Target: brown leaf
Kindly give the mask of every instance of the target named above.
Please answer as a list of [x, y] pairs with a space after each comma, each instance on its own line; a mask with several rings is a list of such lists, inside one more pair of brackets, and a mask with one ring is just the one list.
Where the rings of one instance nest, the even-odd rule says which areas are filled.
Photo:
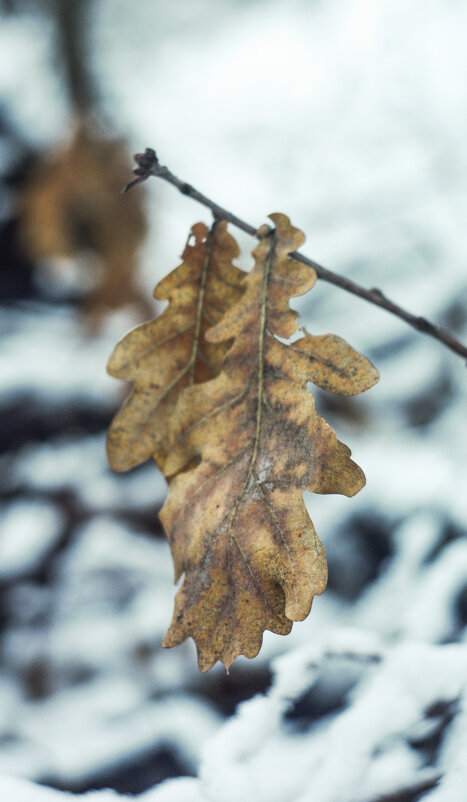
[[326, 391], [345, 396], [351, 396], [362, 392], [373, 386], [379, 380], [379, 373], [367, 358], [355, 350], [342, 338], [332, 334], [313, 336], [305, 332], [304, 336], [290, 346], [290, 350], [304, 355], [308, 360], [308, 380]]
[[196, 223], [191, 230], [192, 245], [188, 242], [183, 253], [183, 262], [157, 285], [154, 294], [158, 300], [169, 300], [169, 306], [159, 317], [134, 329], [117, 345], [108, 363], [108, 371], [111, 375], [134, 383], [134, 390], [115, 418], [108, 433], [107, 446], [109, 462], [115, 470], [126, 471], [153, 456], [159, 466], [163, 467], [169, 445], [169, 419], [181, 391], [190, 384], [207, 381], [218, 374], [229, 343], [214, 344], [205, 340], [205, 330], [217, 322], [228, 307], [239, 299], [243, 291], [244, 273], [231, 263], [239, 252], [236, 240], [226, 231], [226, 222], [217, 222], [209, 232], [204, 223]]
[[[196, 640], [200, 670], [207, 670], [219, 659], [228, 667], [239, 653], [253, 658], [260, 650], [264, 629], [286, 635], [294, 622], [306, 618], [314, 596], [325, 590], [327, 575], [325, 553], [306, 510], [302, 492], [355, 494], [365, 483], [363, 472], [350, 458], [350, 452], [315, 409], [314, 401], [305, 384], [310, 380], [355, 393], [374, 382], [376, 373], [370, 363], [359, 362], [344, 341], [335, 338], [327, 343], [307, 335], [290, 347], [273, 336], [288, 337], [297, 329], [296, 313], [289, 309], [289, 299], [310, 290], [317, 278], [313, 271], [287, 256], [303, 244], [304, 234], [291, 226], [287, 216], [273, 213], [274, 233], [264, 226], [259, 232], [262, 238], [253, 252], [257, 263], [246, 279], [246, 293], [205, 336], [211, 343], [223, 343], [235, 337], [219, 376], [210, 382], [184, 390], [172, 420], [173, 445], [163, 469], [172, 478], [169, 496], [161, 515], [174, 557], [176, 581], [184, 572], [185, 578], [176, 598], [174, 617], [162, 645], [172, 647], [190, 636]], [[340, 375], [339, 349], [346, 365]], [[180, 473], [194, 458], [200, 463]], [[354, 383], [352, 365], [359, 365]], [[330, 366], [323, 362], [326, 352]]]
[[122, 141], [104, 137], [83, 121], [70, 142], [42, 159], [27, 181], [22, 198], [22, 235], [24, 247], [33, 259], [40, 261], [56, 257], [81, 257], [79, 264], [87, 269], [86, 282], [90, 280], [92, 289], [85, 294], [83, 306], [86, 315], [96, 321], [109, 310], [132, 304], [139, 309], [141, 316], [149, 316], [151, 310], [138, 284], [138, 252], [146, 230], [143, 195], [122, 196], [121, 191], [128, 174], [128, 155]]

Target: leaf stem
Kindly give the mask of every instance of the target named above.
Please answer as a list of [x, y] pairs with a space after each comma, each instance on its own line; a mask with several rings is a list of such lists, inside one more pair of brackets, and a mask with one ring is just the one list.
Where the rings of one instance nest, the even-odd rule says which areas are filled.
[[[403, 320], [413, 328], [436, 339], [453, 352], [467, 359], [467, 347], [441, 326], [435, 325], [423, 317], [412, 314], [385, 296], [382, 291], [377, 288], [368, 289], [349, 279], [324, 267], [318, 263], [298, 252], [293, 252], [290, 257], [314, 269], [319, 278], [367, 301], [387, 311]], [[259, 237], [256, 228], [222, 207], [200, 192], [190, 184], [181, 180], [176, 176], [165, 166], [161, 165], [154, 150], [147, 147], [143, 154], [136, 154], [134, 158], [138, 166], [134, 171], [136, 178], [129, 182], [123, 191], [128, 191], [132, 186], [145, 180], [151, 176], [161, 178], [176, 187], [182, 194], [187, 196], [210, 209], [215, 218], [225, 220], [253, 237]]]

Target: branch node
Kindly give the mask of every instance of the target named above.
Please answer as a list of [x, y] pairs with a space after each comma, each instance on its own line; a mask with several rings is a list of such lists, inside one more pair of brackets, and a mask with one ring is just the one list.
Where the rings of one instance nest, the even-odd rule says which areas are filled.
[[211, 209], [214, 220], [214, 222], [217, 223], [222, 221], [226, 218], [222, 215], [221, 211], [216, 208]]
[[433, 324], [432, 324], [425, 318], [419, 315], [416, 319], [417, 325], [420, 331], [429, 332], [434, 328]]

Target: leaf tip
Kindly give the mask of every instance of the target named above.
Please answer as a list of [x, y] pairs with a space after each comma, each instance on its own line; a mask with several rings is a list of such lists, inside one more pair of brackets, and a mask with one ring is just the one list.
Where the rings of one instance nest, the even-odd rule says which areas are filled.
[[351, 498], [359, 492], [365, 487], [366, 483], [366, 477], [364, 472], [360, 466], [352, 460], [351, 461], [353, 470], [350, 478], [347, 485], [344, 493], [347, 497]]
[[296, 228], [292, 225], [289, 216], [279, 212], [274, 212], [268, 215], [273, 222], [278, 235], [279, 239], [283, 241], [284, 247], [288, 252], [293, 252], [302, 246], [306, 239], [305, 235], [300, 229]]

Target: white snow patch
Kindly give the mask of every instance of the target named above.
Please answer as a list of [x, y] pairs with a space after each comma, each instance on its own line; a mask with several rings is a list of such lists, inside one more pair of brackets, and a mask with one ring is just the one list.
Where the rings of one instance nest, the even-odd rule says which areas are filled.
[[27, 502], [19, 501], [9, 505], [0, 518], [0, 579], [11, 579], [34, 570], [57, 541], [60, 535], [62, 524], [62, 517], [56, 507], [49, 503], [31, 501]]

